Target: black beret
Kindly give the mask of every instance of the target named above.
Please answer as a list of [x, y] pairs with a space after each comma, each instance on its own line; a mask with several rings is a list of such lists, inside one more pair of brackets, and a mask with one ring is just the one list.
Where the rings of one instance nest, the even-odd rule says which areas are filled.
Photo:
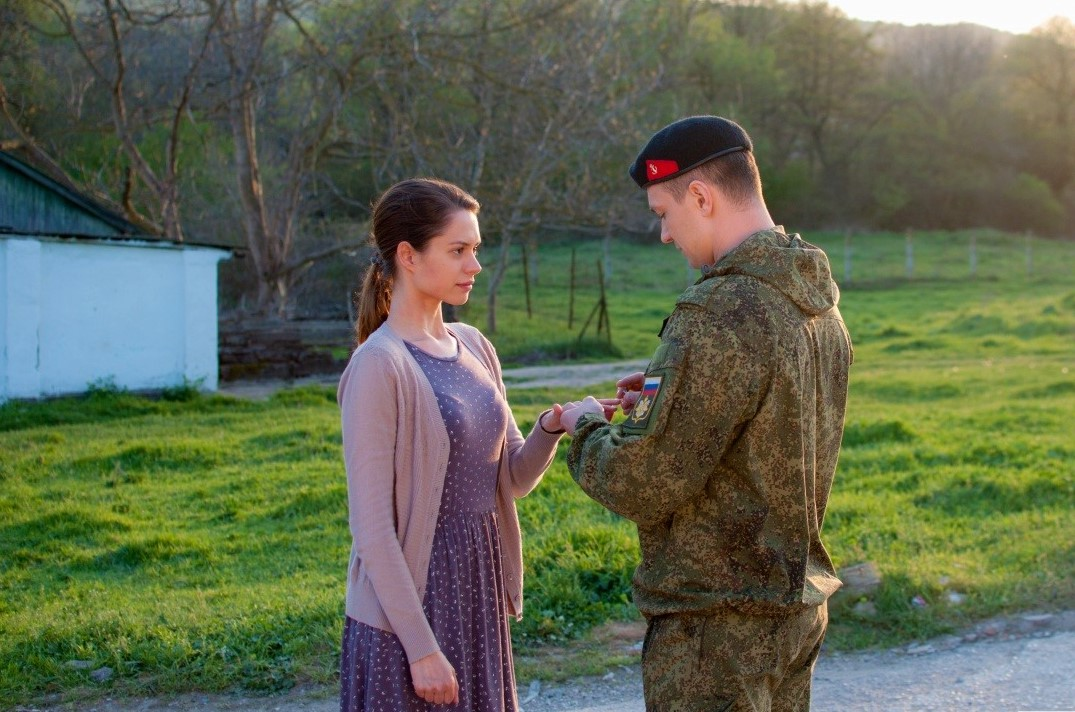
[[671, 179], [715, 158], [735, 152], [752, 150], [752, 143], [745, 130], [733, 121], [721, 117], [704, 115], [689, 117], [673, 122], [653, 135], [634, 161], [629, 172], [634, 181], [642, 188]]

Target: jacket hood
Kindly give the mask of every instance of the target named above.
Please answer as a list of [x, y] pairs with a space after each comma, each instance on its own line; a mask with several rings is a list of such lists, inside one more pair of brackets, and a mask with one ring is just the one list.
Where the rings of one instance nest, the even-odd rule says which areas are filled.
[[832, 278], [828, 258], [822, 249], [805, 241], [797, 234], [787, 235], [781, 226], [753, 234], [709, 269], [706, 277], [740, 275], [752, 277], [769, 285], [785, 295], [804, 312], [811, 315], [822, 314], [838, 304], [840, 291]]

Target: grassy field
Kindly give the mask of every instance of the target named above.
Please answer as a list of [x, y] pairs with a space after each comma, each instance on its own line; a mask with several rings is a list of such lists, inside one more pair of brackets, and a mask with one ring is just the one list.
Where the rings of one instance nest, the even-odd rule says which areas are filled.
[[[266, 402], [249, 402], [175, 389], [154, 400], [100, 386], [83, 398], [0, 405], [0, 709], [47, 694], [144, 693], [241, 687], [272, 692], [306, 681], [330, 682], [335, 675], [348, 542], [337, 408], [331, 388], [284, 391]], [[869, 602], [844, 598], [835, 604], [828, 646], [844, 650], [919, 640], [998, 613], [1075, 607], [1075, 278], [1075, 244], [1034, 241], [1030, 274], [1023, 237], [979, 236], [977, 274], [969, 277], [968, 235], [915, 235], [915, 273], [907, 280], [903, 235], [854, 236], [852, 282], [844, 284], [842, 307], [856, 346], [846, 437], [824, 534], [838, 566], [874, 561], [883, 581]], [[527, 569], [527, 617], [513, 628], [517, 654], [577, 638], [603, 621], [630, 619], [629, 580], [638, 555], [633, 526], [588, 501], [570, 480], [561, 451], [541, 488], [520, 503]], [[669, 247], [617, 244], [609, 260], [612, 344], [575, 345], [580, 325], [597, 300], [596, 284], [580, 272], [573, 329], [567, 328], [567, 244], [543, 250], [528, 320], [518, 268], [509, 271], [495, 343], [506, 361], [559, 358], [567, 351], [645, 358], [656, 343], [656, 330], [688, 275], [680, 257]], [[509, 396], [524, 429], [549, 402], [582, 395], [569, 390], [515, 390]], [[840, 279], [845, 237], [806, 236], [827, 247]], [[576, 251], [577, 265], [600, 260], [600, 244], [584, 243]], [[462, 318], [484, 326], [481, 294]], [[90, 682], [89, 672], [106, 665], [116, 672], [105, 684]], [[553, 673], [529, 667], [521, 676]]]

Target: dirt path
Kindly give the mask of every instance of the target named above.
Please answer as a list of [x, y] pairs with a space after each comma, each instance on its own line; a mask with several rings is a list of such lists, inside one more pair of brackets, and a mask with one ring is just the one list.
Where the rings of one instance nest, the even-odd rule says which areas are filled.
[[[812, 709], [860, 712], [916, 712], [1052, 710], [1075, 711], [1075, 611], [1055, 613], [1028, 614], [999, 618], [979, 624], [962, 634], [914, 644], [891, 650], [844, 654], [822, 654], [815, 671]], [[602, 677], [520, 690], [523, 712], [644, 712], [639, 666], [614, 670]], [[537, 692], [527, 701], [530, 692]]]
[[[529, 388], [563, 386], [583, 388], [616, 380], [630, 373], [644, 369], [649, 361], [643, 360], [630, 360], [605, 363], [587, 364], [563, 364], [548, 366], [534, 366], [504, 369], [503, 376], [508, 388]], [[219, 393], [243, 398], [264, 399], [280, 389], [314, 385], [335, 386], [339, 380], [339, 374], [325, 374], [289, 380], [274, 379], [224, 382], [219, 385]]]
[[649, 361], [638, 360], [591, 364], [566, 364], [550, 366], [536, 366], [504, 369], [504, 380], [509, 388], [529, 388], [559, 386], [586, 387], [617, 380], [628, 374], [645, 369]]

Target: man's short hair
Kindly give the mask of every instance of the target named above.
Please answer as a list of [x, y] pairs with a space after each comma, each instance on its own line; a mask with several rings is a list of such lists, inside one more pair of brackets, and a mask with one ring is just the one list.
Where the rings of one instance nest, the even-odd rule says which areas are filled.
[[677, 203], [681, 202], [690, 183], [695, 180], [700, 180], [718, 188], [735, 206], [744, 207], [753, 202], [762, 195], [760, 175], [752, 152], [740, 151], [710, 160], [682, 174], [661, 183]]

